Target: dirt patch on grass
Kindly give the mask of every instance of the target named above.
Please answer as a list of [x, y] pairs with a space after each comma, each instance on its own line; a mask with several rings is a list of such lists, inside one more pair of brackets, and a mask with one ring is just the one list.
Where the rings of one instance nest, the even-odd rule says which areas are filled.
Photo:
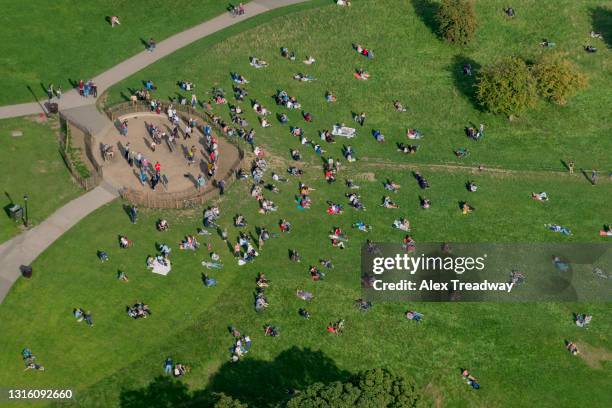
[[578, 348], [580, 352], [578, 355], [592, 368], [597, 369], [603, 369], [602, 362], [605, 361], [612, 361], [612, 352], [604, 348], [597, 348], [590, 345], [586, 343], [576, 343]]
[[437, 386], [432, 383], [428, 383], [426, 387], [424, 389], [424, 393], [432, 398], [433, 407], [438, 408], [442, 408], [444, 405], [444, 399], [442, 391]]
[[371, 172], [367, 172], [363, 173], [358, 173], [355, 177], [356, 179], [361, 180], [373, 182], [376, 181], [376, 177], [375, 173]]

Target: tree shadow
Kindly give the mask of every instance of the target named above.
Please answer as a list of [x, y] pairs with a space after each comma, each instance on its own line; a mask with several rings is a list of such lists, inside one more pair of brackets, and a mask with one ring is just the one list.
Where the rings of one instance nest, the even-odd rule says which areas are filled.
[[592, 30], [602, 35], [604, 41], [608, 47], [608, 48], [612, 48], [612, 9], [607, 8], [602, 6], [599, 6], [594, 8], [590, 9], [591, 18], [593, 27]]
[[438, 32], [439, 30], [438, 23], [436, 17], [439, 9], [439, 5], [433, 1], [429, 0], [410, 0], [416, 13], [422, 21], [431, 31], [434, 35], [439, 36]]
[[[252, 360], [247, 358], [237, 363], [228, 362], [222, 366], [212, 378], [206, 390], [194, 393], [197, 395], [217, 393], [221, 392], [254, 407], [267, 406], [274, 406], [288, 398], [287, 390], [300, 390], [314, 383], [319, 382], [327, 383], [339, 380], [345, 380], [350, 377], [350, 373], [338, 368], [333, 360], [319, 350], [303, 349], [295, 346], [282, 352], [272, 361]], [[258, 383], [265, 387], [253, 387], [254, 380]]]
[[263, 407], [276, 406], [290, 398], [290, 391], [303, 389], [317, 382], [328, 383], [336, 381], [346, 381], [352, 374], [338, 368], [333, 360], [320, 351], [315, 351], [308, 348], [302, 349], [295, 346], [282, 352], [272, 361], [268, 361], [252, 359], [248, 356], [236, 363], [226, 362], [210, 380], [207, 388], [191, 392], [184, 383], [170, 377], [158, 376], [149, 384], [143, 388], [130, 390], [122, 389], [120, 396], [120, 407], [125, 408], [176, 407], [194, 407], [211, 406], [219, 393], [223, 393], [252, 407]]
[[[477, 62], [470, 58], [462, 55], [455, 55], [453, 61], [450, 67], [454, 85], [471, 103], [477, 110], [482, 111], [483, 109], [477, 99], [475, 86], [477, 82], [476, 76], [481, 67]], [[467, 74], [467, 67], [470, 67], [471, 75]]]

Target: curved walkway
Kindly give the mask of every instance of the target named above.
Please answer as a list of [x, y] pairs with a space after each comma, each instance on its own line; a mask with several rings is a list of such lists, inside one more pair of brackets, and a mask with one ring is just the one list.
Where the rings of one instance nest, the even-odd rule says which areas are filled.
[[[253, 0], [245, 5], [246, 12], [244, 16], [232, 17], [228, 12], [170, 37], [158, 43], [154, 52], [143, 51], [93, 78], [98, 87], [98, 91], [100, 95], [106, 90], [115, 84], [181, 48], [209, 35], [255, 16], [271, 10], [308, 1], [306, 0]], [[37, 102], [23, 104], [0, 106], [0, 119], [43, 113], [45, 112], [43, 105]], [[59, 102], [59, 109], [64, 110], [96, 104], [96, 98], [82, 98], [76, 90], [72, 89], [64, 94]]]
[[[82, 219], [98, 208], [118, 197], [118, 192], [105, 181], [101, 185], [65, 205], [40, 224], [35, 227], [0, 245], [0, 304], [20, 274], [20, 267], [31, 263], [47, 248], [62, 235]], [[271, 10], [307, 1], [308, 0], [254, 0], [245, 5], [246, 12], [244, 16], [234, 17], [226, 13], [168, 38], [158, 44], [154, 52], [143, 51], [97, 76], [93, 80], [98, 86], [99, 95], [115, 84], [179, 49], [209, 35], [252, 17]], [[106, 117], [97, 111], [95, 98], [82, 98], [74, 88], [63, 95], [59, 103], [60, 110], [74, 121], [87, 128], [94, 133], [101, 131], [111, 123]], [[37, 102], [27, 103], [0, 107], [0, 119], [36, 114], [46, 113], [43, 105]]]
[[82, 219], [98, 208], [118, 197], [118, 193], [114, 188], [103, 182], [100, 186], [73, 200], [59, 209], [39, 225], [27, 231], [0, 245], [0, 304], [20, 274], [20, 267], [31, 263], [48, 247], [62, 235]]

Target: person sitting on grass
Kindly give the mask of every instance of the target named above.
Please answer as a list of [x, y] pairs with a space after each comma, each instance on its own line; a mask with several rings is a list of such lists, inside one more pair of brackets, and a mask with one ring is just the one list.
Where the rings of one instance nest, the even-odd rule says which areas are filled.
[[85, 312], [84, 311], [82, 308], [76, 308], [73, 310], [73, 314], [77, 321], [78, 322], [79, 322], [83, 321]]
[[301, 262], [301, 257], [298, 251], [294, 249], [290, 249], [292, 250], [289, 250], [289, 257], [292, 262]]
[[424, 198], [420, 197], [420, 205], [422, 209], [429, 209], [431, 205], [431, 200]]
[[525, 281], [525, 277], [523, 273], [519, 271], [512, 271], [510, 275], [510, 283], [511, 283], [518, 286], [519, 285], [524, 283]]
[[269, 287], [269, 280], [266, 278], [264, 273], [260, 272], [259, 272], [257, 277], [256, 280], [256, 284], [258, 288], [265, 288]]
[[399, 112], [406, 112], [407, 110], [402, 104], [399, 100], [395, 100], [394, 102], [393, 100], [393, 105], [396, 111]]
[[469, 180], [466, 186], [468, 191], [471, 192], [476, 192], [478, 188], [475, 182]]
[[574, 314], [574, 318], [575, 324], [579, 327], [583, 327], [583, 328], [590, 324], [590, 323], [592, 319], [592, 315], [586, 314]]
[[278, 328], [269, 324], [268, 324], [264, 326], [264, 335], [267, 336], [274, 337], [278, 337], [280, 334]]
[[369, 311], [372, 307], [373, 306], [371, 302], [363, 299], [359, 299], [355, 301], [355, 306], [359, 311], [364, 312]]
[[504, 9], [505, 15], [511, 18], [515, 16], [515, 12], [513, 8], [512, 7], [508, 7]]
[[190, 369], [186, 366], [182, 364], [177, 363], [174, 368], [173, 373], [174, 377], [177, 378], [182, 376], [186, 374], [189, 370]]
[[166, 231], [169, 229], [169, 225], [167, 220], [165, 219], [160, 219], [157, 224], [157, 226], [156, 226], [158, 231]]
[[531, 195], [532, 199], [539, 201], [548, 201], [548, 196], [546, 192], [542, 192], [538, 193], [533, 192]]
[[599, 235], [601, 236], [608, 237], [612, 237], [612, 226], [609, 224], [604, 224], [602, 229], [600, 231]]
[[364, 80], [364, 81], [369, 79], [370, 78], [370, 74], [366, 71], [362, 69], [357, 69], [354, 75], [356, 79]]
[[412, 236], [410, 235], [406, 235], [403, 240], [402, 243], [403, 248], [408, 252], [413, 252], [416, 248], [416, 242]]
[[350, 145], [348, 146], [343, 146], [343, 152], [342, 150], [343, 155], [348, 162], [355, 162], [356, 160], [355, 154], [353, 149]]
[[424, 316], [423, 314], [415, 311], [410, 310], [405, 313], [405, 316], [408, 321], [409, 320], [414, 321], [420, 324]]
[[283, 232], [290, 233], [291, 229], [291, 225], [290, 222], [285, 219], [281, 219], [279, 223], [279, 227], [282, 233]]
[[414, 154], [416, 153], [418, 149], [418, 145], [411, 145], [402, 143], [398, 143], [397, 147], [399, 148], [397, 150], [405, 154]]
[[218, 281], [214, 278], [208, 276], [210, 275], [206, 274], [203, 274], [202, 279], [203, 283], [205, 287], [211, 287], [216, 286], [217, 282]]
[[388, 209], [398, 209], [399, 207], [400, 206], [393, 202], [389, 196], [384, 196], [383, 199], [381, 206]]
[[411, 140], [417, 140], [422, 138], [423, 136], [421, 132], [417, 129], [409, 128], [406, 133], [406, 137]]
[[327, 214], [332, 215], [338, 215], [343, 213], [343, 209], [341, 205], [329, 201], [328, 203]]
[[327, 327], [327, 331], [330, 333], [337, 335], [341, 335], [343, 332], [345, 326], [345, 322], [344, 319], [341, 319], [336, 322], [330, 322], [328, 326]]
[[119, 239], [120, 248], [125, 249], [131, 247], [133, 244], [133, 242], [129, 240], [126, 236], [120, 236]]
[[296, 149], [292, 149], [291, 152], [291, 156], [294, 161], [300, 161], [302, 158], [301, 153]]
[[555, 46], [556, 44], [553, 42], [547, 39], [543, 39], [540, 43], [540, 46], [547, 48], [551, 48]]
[[597, 48], [591, 45], [586, 45], [584, 48], [587, 53], [595, 53], [597, 52]]
[[469, 203], [465, 202], [461, 202], [460, 204], [460, 208], [463, 214], [466, 215], [473, 212], [474, 211], [474, 207], [472, 207]]
[[566, 341], [566, 348], [572, 355], [576, 355], [580, 353], [579, 352], [577, 345], [574, 342], [568, 341]]
[[234, 226], [237, 228], [243, 228], [247, 226], [248, 225], [245, 217], [241, 214], [237, 214], [234, 218]]
[[409, 232], [410, 232], [410, 223], [408, 219], [406, 218], [400, 218], [393, 221], [393, 227], [402, 231]]
[[187, 235], [179, 244], [179, 249], [184, 250], [195, 250], [199, 248], [199, 243], [196, 238], [192, 235]]
[[462, 147], [455, 150], [454, 151], [455, 156], [459, 158], [464, 158], [468, 156], [469, 154], [469, 152], [467, 148]]
[[325, 276], [326, 275], [317, 268], [318, 267], [312, 266], [311, 266], [309, 270], [311, 278], [313, 281], [317, 281], [322, 280]]
[[359, 44], [353, 44], [353, 47], [355, 51], [364, 56], [365, 56], [370, 59], [374, 58], [374, 55], [372, 51], [364, 47]]
[[328, 103], [332, 103], [337, 101], [337, 99], [335, 95], [330, 91], [327, 91], [325, 95], [325, 98]]
[[119, 281], [124, 282], [129, 282], [129, 279], [126, 273], [122, 271], [118, 271], [117, 278]]

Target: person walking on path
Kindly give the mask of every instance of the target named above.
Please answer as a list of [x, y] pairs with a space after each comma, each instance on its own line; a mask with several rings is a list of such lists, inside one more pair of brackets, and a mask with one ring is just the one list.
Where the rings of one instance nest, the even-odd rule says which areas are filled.
[[61, 85], [58, 85], [58, 86], [55, 92], [56, 94], [57, 99], [60, 100], [61, 98], [62, 92]]
[[197, 179], [197, 191], [200, 192], [205, 185], [206, 181], [203, 174], [200, 173]]
[[47, 90], [48, 100], [51, 101], [53, 99], [54, 95], [54, 87], [52, 83], [51, 82], [48, 86]]
[[138, 209], [136, 205], [132, 205], [129, 212], [130, 220], [132, 224], [136, 224], [137, 223], [138, 213]]
[[192, 94], [191, 100], [191, 104], [192, 108], [194, 108], [195, 109], [197, 105], [197, 98], [195, 94]]
[[574, 165], [575, 165], [573, 160], [571, 160], [568, 162], [568, 166], [569, 174], [572, 175], [574, 174]]
[[130, 142], [127, 142], [125, 146], [125, 150], [124, 154], [125, 160], [129, 162], [130, 154]]
[[148, 41], [147, 45], [147, 49], [149, 52], [153, 52], [155, 50], [156, 46], [156, 41], [152, 38], [151, 37]]
[[219, 189], [220, 195], [224, 195], [225, 185], [225, 184], [224, 180], [220, 180], [217, 184], [217, 185]]
[[596, 185], [598, 177], [598, 173], [596, 169], [593, 169], [591, 173], [591, 178], [590, 176], [591, 183], [594, 187]]

